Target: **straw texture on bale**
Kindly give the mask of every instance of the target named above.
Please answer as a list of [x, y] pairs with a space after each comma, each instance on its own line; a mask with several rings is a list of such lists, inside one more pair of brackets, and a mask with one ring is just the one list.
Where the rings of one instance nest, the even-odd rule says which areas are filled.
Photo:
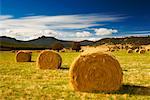
[[69, 71], [70, 81], [71, 86], [75, 89], [73, 90], [80, 91], [92, 92], [95, 91], [110, 91], [117, 90], [120, 88], [122, 81], [123, 76], [122, 74], [122, 70], [118, 61], [113, 57], [105, 53], [99, 52], [94, 52], [84, 53], [84, 52], [79, 56], [78, 56], [76, 60], [75, 59], [71, 66]]
[[127, 52], [128, 53], [133, 53], [133, 50], [132, 49], [128, 49]]
[[27, 51], [18, 51], [16, 55], [16, 61], [19, 62], [31, 62], [31, 57], [32, 53]]
[[41, 69], [59, 69], [61, 67], [62, 59], [61, 57], [57, 52], [49, 50], [46, 50], [42, 51], [39, 55], [37, 59], [37, 66]]
[[141, 54], [143, 54], [147, 51], [144, 49], [140, 49], [139, 52]]

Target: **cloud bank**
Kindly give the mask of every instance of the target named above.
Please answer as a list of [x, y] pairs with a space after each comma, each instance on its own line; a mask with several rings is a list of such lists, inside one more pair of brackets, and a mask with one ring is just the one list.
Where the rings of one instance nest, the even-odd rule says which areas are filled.
[[[101, 22], [114, 22], [122, 20], [126, 18], [122, 16], [116, 15], [98, 14], [79, 14], [75, 15], [67, 15], [51, 16], [47, 16], [43, 15], [39, 16], [30, 16], [18, 18], [14, 18], [13, 16], [9, 15], [1, 15], [0, 18], [0, 35], [2, 36], [6, 36], [13, 37], [20, 40], [28, 40], [33, 39], [39, 37], [43, 35], [48, 36], [52, 36], [60, 39], [77, 38], [92, 37], [94, 33], [93, 34], [90, 32], [86, 31], [86, 28], [89, 28], [97, 26], [100, 27], [102, 27], [106, 24], [101, 24]], [[96, 35], [106, 35], [117, 32], [117, 30], [102, 28], [98, 29], [95, 29]], [[71, 32], [69, 31], [67, 30], [71, 30]]]
[[76, 36], [80, 38], [81, 37], [88, 37], [92, 36], [92, 33], [91, 33], [87, 31], [82, 31], [84, 32], [78, 32], [77, 31]]
[[119, 31], [115, 29], [100, 28], [99, 29], [95, 29], [93, 30], [97, 33], [95, 34], [99, 36], [100, 35], [111, 35], [113, 33], [117, 33]]

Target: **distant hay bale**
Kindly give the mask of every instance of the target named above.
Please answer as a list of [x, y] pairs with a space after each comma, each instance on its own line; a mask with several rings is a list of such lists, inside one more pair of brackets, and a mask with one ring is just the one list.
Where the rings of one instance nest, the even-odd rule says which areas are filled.
[[139, 51], [139, 49], [135, 49], [134, 51], [138, 53]]
[[61, 52], [65, 52], [65, 50], [63, 49], [61, 50], [59, 51]]
[[76, 60], [75, 59], [71, 66], [69, 72], [70, 79], [70, 83], [74, 89], [74, 90], [79, 91], [85, 91], [89, 92], [96, 91], [112, 91], [117, 90], [120, 88], [122, 81], [123, 76], [122, 74], [122, 70], [118, 61], [113, 57], [105, 53], [99, 52], [84, 52], [79, 56], [78, 56]]
[[130, 48], [127, 44], [125, 47], [126, 51], [127, 50]]
[[119, 49], [116, 49], [116, 51], [119, 51]]
[[109, 50], [112, 52], [113, 52], [116, 50], [114, 49]]
[[140, 49], [139, 52], [141, 54], [143, 54], [147, 51], [144, 49]]
[[121, 45], [121, 49], [124, 49], [123, 45], [122, 47]]
[[18, 53], [19, 51], [23, 51], [21, 50], [12, 50], [12, 53]]
[[42, 51], [39, 55], [37, 59], [37, 66], [41, 69], [59, 69], [61, 67], [62, 59], [61, 57], [57, 52], [49, 50], [46, 50]]
[[147, 49], [147, 51], [150, 51], [150, 49]]
[[43, 50], [35, 50], [36, 53], [39, 53]]
[[79, 50], [79, 52], [83, 52], [85, 50]]
[[128, 49], [127, 52], [128, 53], [133, 53], [133, 50], [132, 49]]
[[19, 62], [31, 62], [31, 57], [32, 53], [27, 51], [18, 51], [16, 55], [16, 61]]
[[16, 53], [16, 50], [11, 50], [12, 53]]

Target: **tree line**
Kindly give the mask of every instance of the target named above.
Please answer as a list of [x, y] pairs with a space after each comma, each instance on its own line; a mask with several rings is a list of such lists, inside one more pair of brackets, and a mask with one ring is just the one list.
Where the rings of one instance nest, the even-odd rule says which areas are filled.
[[[62, 45], [59, 41], [58, 43], [54, 43], [51, 47], [50, 49], [58, 51], [58, 52], [64, 48], [63, 43]], [[79, 52], [79, 51], [81, 48], [80, 42], [73, 42], [71, 48], [71, 49], [77, 51], [75, 52]]]

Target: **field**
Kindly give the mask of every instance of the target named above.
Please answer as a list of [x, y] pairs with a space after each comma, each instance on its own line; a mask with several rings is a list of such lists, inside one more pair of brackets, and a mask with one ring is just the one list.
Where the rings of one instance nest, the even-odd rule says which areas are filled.
[[139, 53], [128, 54], [124, 51], [113, 52], [113, 55], [117, 58], [120, 63], [123, 70], [123, 83], [122, 88], [118, 91], [110, 93], [98, 92], [93, 93], [81, 92], [77, 92], [72, 90], [68, 83], [69, 83], [69, 79], [68, 75], [69, 67], [71, 63], [74, 59], [76, 57], [80, 54], [75, 52], [65, 53], [60, 53], [63, 59], [63, 61], [62, 68], [58, 70], [42, 70], [37, 67], [36, 66], [36, 60], [38, 53], [33, 53], [33, 55], [32, 62], [19, 63], [15, 62], [15, 53], [13, 53], [9, 51], [1, 51], [0, 54], [0, 100], [12, 100], [16, 99], [21, 100], [31, 99], [36, 100], [52, 100], [59, 99], [64, 100], [62, 99], [69, 100], [91, 99], [102, 100], [150, 100], [150, 52], [146, 52], [145, 54], [137, 54]]

